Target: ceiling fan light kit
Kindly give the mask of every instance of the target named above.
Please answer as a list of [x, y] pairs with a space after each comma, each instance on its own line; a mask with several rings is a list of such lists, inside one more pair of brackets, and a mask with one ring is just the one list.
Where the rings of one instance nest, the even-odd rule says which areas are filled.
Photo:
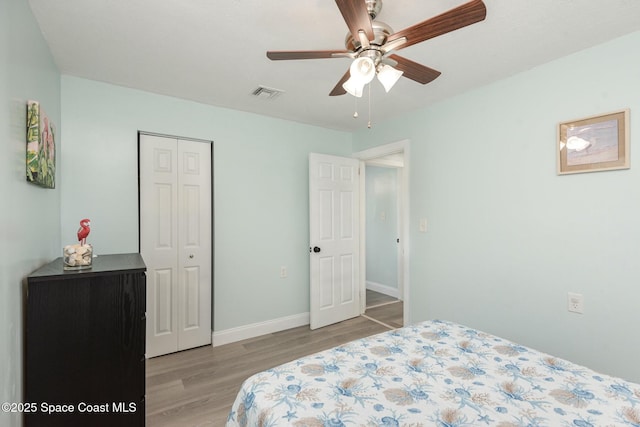
[[350, 78], [342, 85], [346, 92], [357, 97], [361, 97], [365, 85], [372, 81], [376, 74], [375, 63], [370, 57], [359, 57], [353, 61], [350, 67]]
[[349, 30], [345, 40], [346, 50], [284, 51], [267, 51], [267, 57], [272, 60], [287, 60], [337, 58], [347, 57], [354, 59], [349, 69], [328, 95], [337, 96], [347, 93], [360, 98], [365, 87], [376, 75], [388, 93], [401, 76], [425, 85], [435, 79], [442, 73], [396, 54], [396, 51], [484, 20], [486, 16], [486, 7], [482, 0], [472, 0], [448, 11], [395, 33], [390, 26], [382, 22], [374, 20], [382, 9], [382, 0], [335, 0]]
[[392, 67], [391, 65], [381, 64], [378, 68], [377, 75], [378, 79], [385, 89], [388, 94], [389, 91], [395, 84], [400, 78], [403, 74], [403, 72]]

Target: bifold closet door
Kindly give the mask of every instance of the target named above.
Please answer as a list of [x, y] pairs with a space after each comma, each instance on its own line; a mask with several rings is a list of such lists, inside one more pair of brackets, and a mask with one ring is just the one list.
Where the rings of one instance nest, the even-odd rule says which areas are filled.
[[211, 343], [212, 241], [211, 236], [211, 143], [140, 134], [140, 244], [142, 257], [147, 265], [147, 313], [146, 356], [152, 357]]

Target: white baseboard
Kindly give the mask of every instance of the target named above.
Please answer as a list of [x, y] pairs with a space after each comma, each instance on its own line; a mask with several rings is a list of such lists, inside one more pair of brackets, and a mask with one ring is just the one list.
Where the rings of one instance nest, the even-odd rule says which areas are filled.
[[212, 343], [214, 347], [239, 341], [259, 336], [284, 330], [306, 325], [310, 324], [310, 314], [307, 312], [262, 322], [242, 326], [220, 331], [214, 331], [212, 334]]
[[366, 281], [366, 289], [367, 289], [387, 295], [396, 298], [401, 299], [400, 293], [398, 289], [389, 286], [374, 282], [370, 281]]

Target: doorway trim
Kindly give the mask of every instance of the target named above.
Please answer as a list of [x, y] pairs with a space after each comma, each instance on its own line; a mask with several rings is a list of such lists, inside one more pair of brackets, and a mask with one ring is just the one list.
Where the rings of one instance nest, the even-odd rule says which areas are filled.
[[361, 314], [365, 311], [366, 300], [364, 296], [366, 292], [366, 250], [365, 229], [366, 225], [365, 192], [365, 163], [389, 155], [402, 153], [403, 159], [403, 165], [401, 169], [400, 220], [401, 225], [399, 250], [403, 256], [401, 278], [402, 282], [403, 316], [403, 325], [409, 325], [411, 316], [409, 300], [410, 290], [409, 263], [410, 259], [409, 246], [409, 202], [410, 198], [409, 177], [409, 166], [410, 140], [406, 139], [395, 142], [378, 146], [365, 150], [353, 153], [351, 156], [360, 160], [360, 182], [361, 186], [360, 199], [360, 269], [361, 273], [360, 278], [361, 306]]

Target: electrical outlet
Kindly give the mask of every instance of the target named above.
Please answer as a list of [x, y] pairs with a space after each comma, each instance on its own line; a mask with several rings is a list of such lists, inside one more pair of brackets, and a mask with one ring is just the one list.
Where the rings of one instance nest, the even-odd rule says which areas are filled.
[[286, 278], [287, 276], [287, 268], [285, 266], [281, 266], [280, 275], [281, 278]]
[[583, 296], [584, 295], [570, 292], [567, 295], [568, 311], [576, 313], [583, 314], [584, 310], [584, 303]]

